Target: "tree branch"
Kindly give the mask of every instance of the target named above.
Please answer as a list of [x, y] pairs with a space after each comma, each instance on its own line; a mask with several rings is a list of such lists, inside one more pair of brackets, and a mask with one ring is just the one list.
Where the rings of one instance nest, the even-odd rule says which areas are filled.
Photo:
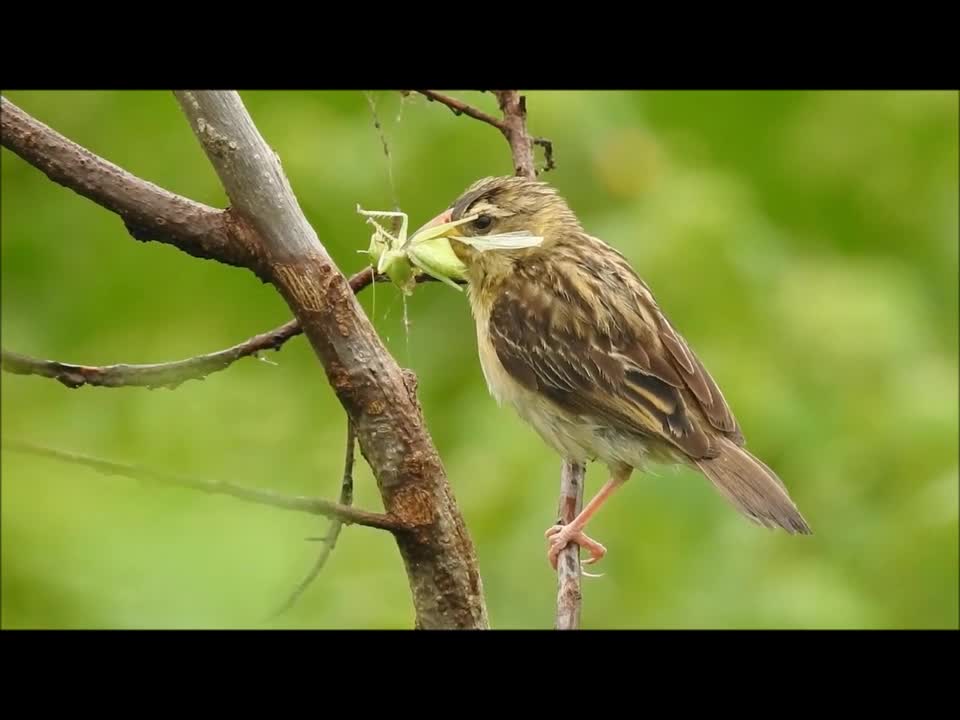
[[[544, 138], [532, 138], [528, 133], [526, 125], [526, 106], [525, 97], [515, 90], [494, 91], [504, 118], [499, 120], [454, 98], [430, 90], [419, 90], [418, 92], [449, 107], [456, 115], [465, 114], [495, 127], [504, 135], [509, 144], [516, 174], [533, 179], [538, 175], [534, 163], [533, 145], [538, 144], [544, 147], [546, 165], [544, 172], [555, 168], [552, 143]], [[560, 554], [558, 560], [558, 595], [555, 628], [560, 629], [575, 629], [579, 627], [581, 603], [579, 546], [571, 543]], [[585, 468], [577, 463], [565, 461], [562, 467], [559, 509], [560, 521], [567, 524], [582, 510]]]
[[[355, 429], [363, 453], [374, 471], [388, 514], [364, 516], [373, 525], [389, 517], [391, 526], [409, 530], [395, 535], [407, 569], [417, 614], [416, 627], [488, 627], [488, 622], [473, 547], [417, 404], [414, 376], [401, 371], [375, 334], [352, 294], [376, 279], [369, 268], [347, 283], [306, 222], [274, 154], [258, 134], [236, 93], [178, 93], [178, 99], [225, 187], [234, 208], [223, 212], [175, 195], [142, 180], [73, 143], [2, 99], [2, 144], [56, 181], [119, 215], [134, 238], [169, 243], [192, 255], [246, 267], [277, 287], [293, 311], [297, 327], [307, 335]], [[257, 501], [265, 497], [258, 492], [218, 483], [197, 488]], [[267, 504], [301, 510], [301, 499], [273, 498]], [[332, 503], [309, 501], [326, 512], [346, 512]]]
[[[580, 584], [582, 572], [578, 545], [572, 543], [561, 551], [558, 557], [558, 587], [555, 629], [562, 630], [576, 629], [580, 626], [581, 606], [582, 597]], [[560, 498], [558, 512], [559, 522], [566, 525], [573, 521], [582, 508], [583, 502], [585, 470], [584, 466], [566, 460], [562, 465]]]
[[238, 221], [248, 226], [259, 240], [266, 278], [276, 286], [302, 327], [354, 427], [360, 447], [375, 476], [388, 513], [413, 530], [395, 536], [406, 567], [417, 612], [417, 628], [487, 628], [488, 622], [473, 545], [457, 508], [441, 462], [424, 423], [414, 389], [378, 337], [347, 282], [304, 217], [275, 154], [260, 135], [236, 92], [176, 92], [178, 101], [225, 188]]
[[526, 115], [525, 98], [514, 90], [494, 91], [505, 119], [501, 120], [455, 98], [430, 90], [415, 90], [432, 101], [436, 101], [448, 107], [456, 115], [466, 115], [492, 126], [499, 130], [509, 142], [514, 160], [516, 174], [534, 178], [539, 174], [534, 165], [533, 145], [539, 145], [544, 148], [545, 166], [541, 171], [548, 172], [556, 167], [553, 155], [553, 145], [550, 140], [540, 137], [532, 137], [528, 135], [525, 122]]
[[[515, 90], [495, 91], [501, 109], [504, 115], [505, 134], [510, 145], [516, 173], [532, 179], [536, 176], [533, 160], [533, 143], [526, 128], [526, 99]], [[557, 609], [555, 627], [559, 629], [576, 629], [580, 626], [581, 587], [580, 547], [572, 542], [559, 555]], [[566, 459], [561, 473], [560, 508], [561, 523], [570, 523], [582, 509], [585, 467]], [[548, 165], [552, 166], [552, 145], [542, 139], [547, 150]]]
[[437, 101], [451, 109], [454, 114], [459, 116], [463, 114], [488, 124], [496, 128], [507, 136], [508, 129], [504, 122], [455, 98], [430, 90], [415, 90], [426, 97], [431, 101]]
[[533, 179], [537, 176], [534, 165], [533, 144], [526, 128], [526, 106], [525, 97], [521, 96], [517, 90], [494, 91], [504, 117], [504, 133], [510, 145], [516, 174]]
[[256, 504], [334, 518], [345, 524], [354, 524], [398, 533], [408, 529], [400, 520], [391, 516], [356, 509], [345, 504], [314, 498], [283, 495], [269, 491], [247, 488], [229, 483], [182, 477], [153, 470], [42, 447], [19, 441], [2, 438], [3, 449], [45, 457], [92, 468], [104, 474], [124, 476], [132, 479], [157, 482], [161, 484], [179, 486], [207, 493], [228, 496]]
[[297, 321], [291, 321], [275, 329], [255, 336], [235, 346], [216, 352], [175, 362], [137, 365], [117, 364], [99, 367], [69, 364], [56, 361], [35, 359], [21, 354], [4, 350], [0, 352], [3, 370], [14, 374], [35, 375], [54, 379], [71, 388], [78, 388], [86, 385], [112, 388], [135, 386], [151, 388], [165, 387], [174, 389], [187, 380], [202, 379], [211, 374], [225, 369], [238, 360], [265, 350], [278, 350], [286, 341], [302, 332]]
[[[343, 526], [343, 522], [336, 518], [331, 521], [326, 536], [319, 538], [312, 538], [323, 543], [320, 553], [309, 573], [297, 587], [274, 617], [281, 615], [286, 612], [292, 607], [321, 572], [334, 548], [337, 542]], [[352, 506], [353, 494], [353, 474], [355, 439], [352, 425], [348, 420], [345, 459], [340, 498], [339, 502], [343, 506]]]
[[[230, 348], [209, 354], [174, 362], [142, 365], [118, 364], [106, 366], [91, 366], [70, 364], [57, 361], [36, 359], [22, 354], [4, 350], [0, 351], [3, 371], [23, 375], [36, 375], [57, 380], [69, 388], [78, 388], [86, 385], [102, 387], [125, 387], [136, 386], [152, 388], [165, 387], [174, 389], [187, 380], [204, 378], [208, 375], [225, 369], [238, 360], [268, 350], [279, 350], [286, 341], [302, 333], [299, 322], [294, 319], [275, 329], [254, 336]], [[374, 277], [373, 268], [367, 268], [353, 275], [348, 282], [356, 294], [370, 285]], [[377, 282], [387, 282], [388, 278], [378, 275]]]
[[156, 241], [173, 245], [192, 256], [216, 260], [222, 263], [257, 270], [256, 244], [234, 225], [230, 212], [219, 210], [174, 194], [135, 176], [66, 138], [26, 113], [6, 98], [0, 98], [0, 139], [4, 146], [41, 171], [51, 180], [119, 215], [131, 235], [140, 241]]

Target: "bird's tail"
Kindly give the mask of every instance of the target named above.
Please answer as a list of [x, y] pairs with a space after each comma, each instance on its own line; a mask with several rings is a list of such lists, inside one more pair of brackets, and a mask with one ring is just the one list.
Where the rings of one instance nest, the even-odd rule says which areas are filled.
[[743, 448], [724, 438], [721, 443], [721, 452], [716, 458], [696, 460], [696, 464], [719, 491], [737, 510], [756, 523], [769, 528], [779, 527], [792, 534], [813, 534], [811, 529], [791, 499], [784, 485], [772, 470]]

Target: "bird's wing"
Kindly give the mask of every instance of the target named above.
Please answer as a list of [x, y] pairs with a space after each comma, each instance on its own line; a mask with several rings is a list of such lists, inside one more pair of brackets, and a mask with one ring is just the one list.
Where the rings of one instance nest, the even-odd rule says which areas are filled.
[[736, 422], [715, 382], [659, 309], [649, 289], [616, 252], [605, 246], [586, 261], [570, 257], [519, 270], [508, 280], [491, 307], [488, 332], [501, 364], [513, 378], [529, 389], [543, 394], [569, 411], [594, 418], [622, 432], [653, 436], [667, 441], [694, 459], [712, 457], [717, 453], [716, 436], [721, 433], [740, 445], [743, 440]]

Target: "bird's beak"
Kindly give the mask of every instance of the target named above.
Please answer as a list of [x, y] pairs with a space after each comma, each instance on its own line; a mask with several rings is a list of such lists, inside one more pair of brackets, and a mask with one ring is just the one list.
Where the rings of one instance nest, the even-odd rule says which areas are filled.
[[[418, 235], [422, 232], [451, 222], [452, 211], [451, 209], [447, 209], [425, 224], [414, 233], [414, 236]], [[452, 228], [444, 235], [453, 236], [458, 236], [461, 234], [457, 230], [457, 228]]]

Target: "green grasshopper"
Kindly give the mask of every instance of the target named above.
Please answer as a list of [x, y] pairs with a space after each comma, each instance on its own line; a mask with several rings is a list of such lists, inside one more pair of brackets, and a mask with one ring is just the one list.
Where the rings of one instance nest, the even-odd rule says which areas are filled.
[[[447, 237], [446, 233], [455, 227], [476, 220], [475, 215], [421, 230], [408, 238], [408, 217], [406, 213], [395, 211], [364, 211], [358, 203], [357, 212], [367, 218], [367, 222], [375, 227], [368, 249], [364, 252], [369, 255], [378, 274], [385, 274], [407, 295], [411, 295], [416, 284], [417, 269], [461, 291], [462, 287], [455, 280], [467, 281], [466, 267], [454, 252], [450, 244], [451, 240], [467, 244], [481, 251], [504, 249], [517, 249], [539, 245], [544, 238], [521, 232], [514, 232], [478, 237]], [[400, 232], [395, 237], [373, 218], [401, 218]]]

